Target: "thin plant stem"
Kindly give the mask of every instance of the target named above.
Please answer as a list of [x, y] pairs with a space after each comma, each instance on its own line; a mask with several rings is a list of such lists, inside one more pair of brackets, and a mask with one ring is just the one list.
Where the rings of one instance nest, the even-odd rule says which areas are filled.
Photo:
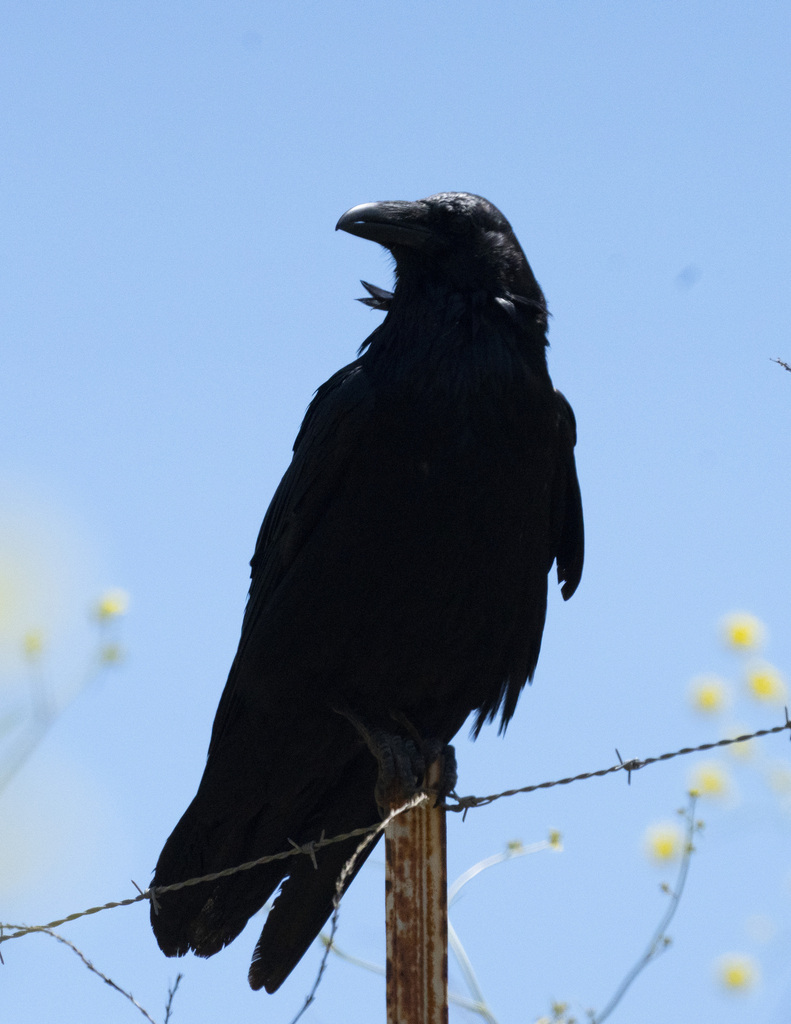
[[620, 1002], [627, 991], [646, 966], [666, 949], [669, 941], [666, 932], [678, 908], [687, 879], [692, 855], [694, 849], [692, 840], [697, 827], [694, 816], [697, 796], [691, 792], [685, 814], [687, 823], [684, 849], [674, 889], [669, 891], [670, 903], [653, 934], [644, 952], [627, 974], [603, 1010], [591, 1018], [591, 1024], [603, 1024]]

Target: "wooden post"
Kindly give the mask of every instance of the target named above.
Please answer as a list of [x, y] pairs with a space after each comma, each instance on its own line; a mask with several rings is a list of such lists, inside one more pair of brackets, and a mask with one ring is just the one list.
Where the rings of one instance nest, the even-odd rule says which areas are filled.
[[[387, 1011], [387, 1024], [448, 1024], [447, 982], [448, 962], [446, 834], [445, 810], [434, 806], [431, 800], [395, 818], [386, 829]], [[443, 762], [440, 758], [428, 767], [427, 780], [429, 791], [436, 791], [440, 782]]]

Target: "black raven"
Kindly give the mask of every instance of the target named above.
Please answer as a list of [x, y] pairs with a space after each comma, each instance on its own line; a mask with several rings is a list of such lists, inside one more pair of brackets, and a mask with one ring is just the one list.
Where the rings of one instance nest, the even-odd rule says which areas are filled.
[[[465, 193], [442, 193], [417, 202], [371, 202], [343, 214], [336, 228], [385, 245], [395, 259], [394, 293], [367, 286], [373, 306], [388, 314], [361, 347], [359, 357], [318, 388], [296, 439], [292, 461], [273, 498], [258, 536], [240, 642], [216, 715], [204, 773], [196, 796], [164, 846], [151, 884], [156, 887], [216, 871], [300, 844], [369, 825], [377, 819], [377, 763], [369, 750], [370, 736], [414, 736], [444, 746], [474, 712], [473, 734], [498, 715], [504, 731], [536, 666], [545, 618], [548, 573], [555, 561], [564, 599], [577, 589], [583, 562], [583, 520], [574, 459], [575, 423], [570, 405], [552, 385], [546, 366], [547, 305], [509, 222], [485, 198]], [[356, 845], [356, 840], [320, 849], [315, 865], [304, 855], [161, 896], [151, 924], [165, 954], [211, 956], [237, 936], [248, 920], [282, 886], [256, 946], [248, 980], [254, 988], [277, 989], [305, 952], [330, 914], [337, 876]]]

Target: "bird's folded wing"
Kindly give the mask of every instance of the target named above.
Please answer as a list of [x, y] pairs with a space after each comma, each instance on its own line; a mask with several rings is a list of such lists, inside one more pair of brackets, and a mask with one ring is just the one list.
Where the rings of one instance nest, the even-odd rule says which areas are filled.
[[581, 497], [574, 456], [574, 449], [576, 442], [576, 422], [572, 408], [563, 394], [555, 388], [560, 430], [561, 443], [563, 447], [559, 481], [561, 492], [559, 496], [559, 514], [556, 519], [559, 527], [555, 551], [558, 581], [562, 585], [561, 592], [564, 599], [568, 600], [576, 590], [581, 578], [584, 558], [584, 529]]
[[[247, 642], [255, 633], [256, 625], [307, 540], [326, 511], [343, 480], [350, 456], [364, 434], [373, 406], [373, 391], [364, 368], [359, 360], [341, 369], [318, 389], [308, 409], [295, 442], [293, 458], [276, 491], [262, 524], [251, 563], [251, 583], [235, 665], [243, 658]], [[213, 725], [209, 756], [217, 744], [235, 704], [234, 669], [233, 665]]]

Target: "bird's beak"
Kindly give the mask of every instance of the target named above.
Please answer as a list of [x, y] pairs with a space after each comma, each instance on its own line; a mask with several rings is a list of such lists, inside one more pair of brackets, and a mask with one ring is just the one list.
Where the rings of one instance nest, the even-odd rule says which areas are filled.
[[336, 225], [336, 230], [343, 230], [349, 233], [378, 243], [389, 249], [403, 247], [414, 249], [421, 249], [426, 247], [432, 237], [432, 231], [420, 221], [425, 220], [426, 210], [422, 202], [391, 201], [389, 202], [369, 203], [356, 206], [344, 213]]

